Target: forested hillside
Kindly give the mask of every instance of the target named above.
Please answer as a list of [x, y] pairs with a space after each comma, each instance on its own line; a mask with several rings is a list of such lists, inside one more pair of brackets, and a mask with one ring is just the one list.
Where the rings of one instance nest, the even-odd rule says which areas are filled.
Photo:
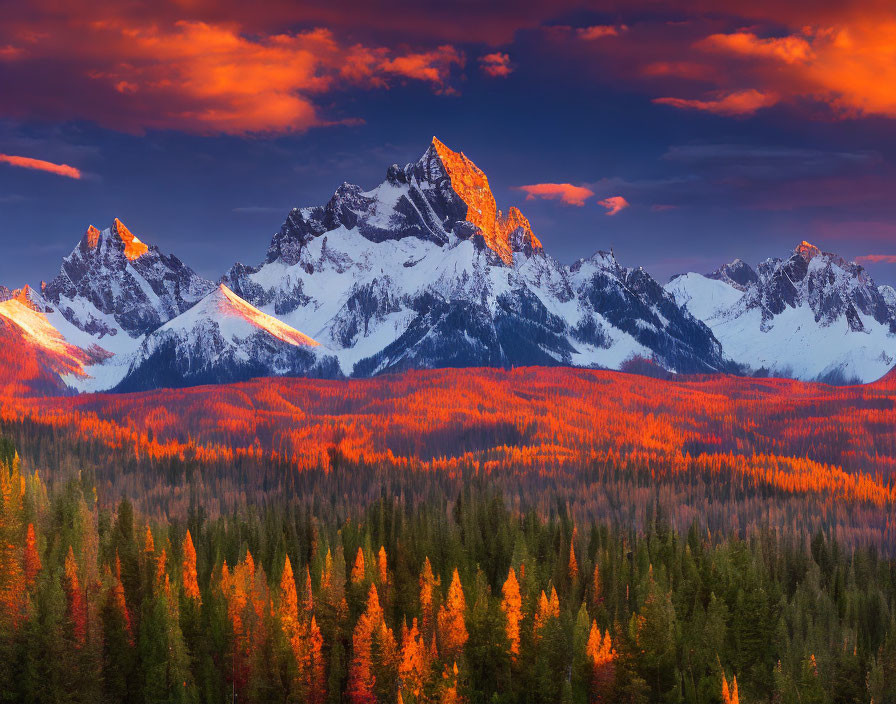
[[660, 502], [672, 527], [683, 532], [697, 518], [711, 532], [746, 534], [757, 526], [769, 525], [808, 535], [824, 529], [845, 545], [875, 545], [888, 555], [896, 552], [894, 468], [896, 464], [896, 394], [889, 379], [867, 386], [837, 387], [784, 380], [714, 376], [659, 379], [632, 374], [568, 369], [527, 368], [512, 370], [443, 370], [384, 376], [369, 380], [260, 379], [247, 383], [122, 395], [89, 395], [49, 398], [6, 398], [0, 406], [0, 430], [15, 439], [29, 467], [94, 471], [99, 494], [110, 502], [128, 494], [148, 516], [184, 515], [192, 503], [202, 503], [213, 516], [267, 500], [347, 507], [366, 504], [378, 497], [381, 485], [418, 503], [432, 493], [454, 496], [467, 477], [488, 476], [514, 505], [550, 516], [559, 497], [579, 521], [608, 520], [638, 528], [649, 504]]
[[11, 442], [2, 442], [0, 537], [0, 690], [7, 701], [88, 702], [504, 702], [773, 702], [790, 703], [892, 702], [896, 696], [896, 564], [871, 548], [848, 549], [820, 532], [813, 537], [757, 528], [744, 537], [710, 535], [696, 522], [682, 534], [670, 529], [661, 509], [648, 506], [640, 532], [602, 522], [579, 523], [560, 503], [548, 518], [512, 507], [486, 478], [469, 481], [451, 496], [434, 489], [419, 503], [387, 494], [367, 505], [344, 507], [270, 503], [213, 518], [198, 504], [168, 520], [149, 520], [128, 501], [100, 502], [89, 472], [48, 480], [22, 469]]

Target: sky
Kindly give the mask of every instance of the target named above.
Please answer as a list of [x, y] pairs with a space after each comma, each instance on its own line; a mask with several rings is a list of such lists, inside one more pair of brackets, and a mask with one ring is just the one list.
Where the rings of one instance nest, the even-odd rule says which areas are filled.
[[52, 279], [89, 224], [107, 228], [116, 216], [141, 238], [216, 280], [234, 262], [259, 263], [290, 207], [324, 204], [344, 180], [370, 189], [384, 179], [388, 165], [418, 160], [434, 136], [471, 158], [487, 174], [499, 207], [519, 206], [549, 253], [566, 263], [610, 247], [624, 265], [644, 267], [662, 281], [683, 271], [707, 272], [737, 257], [754, 264], [768, 257], [785, 257], [802, 239], [865, 265], [879, 283], [896, 283], [896, 9], [883, 1], [653, 0], [509, 0], [426, 3], [415, 0], [318, 2], [218, 0], [101, 1], [25, 0], [0, 8], [0, 283], [12, 287]]

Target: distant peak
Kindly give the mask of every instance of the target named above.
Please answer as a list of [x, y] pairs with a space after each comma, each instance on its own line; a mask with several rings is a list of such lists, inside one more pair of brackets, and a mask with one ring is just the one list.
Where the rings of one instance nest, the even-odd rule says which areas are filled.
[[137, 238], [118, 218], [115, 218], [111, 229], [112, 233], [120, 239], [124, 244], [124, 253], [128, 260], [132, 261], [137, 259], [148, 251], [148, 246]]
[[814, 245], [804, 240], [795, 248], [795, 253], [803, 257], [804, 260], [808, 261], [821, 254], [820, 249]]

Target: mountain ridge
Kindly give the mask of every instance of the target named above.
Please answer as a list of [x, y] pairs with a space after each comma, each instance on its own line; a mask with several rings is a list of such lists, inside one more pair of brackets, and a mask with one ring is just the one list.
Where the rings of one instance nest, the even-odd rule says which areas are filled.
[[[738, 258], [705, 275], [690, 272], [662, 285], [641, 267], [623, 267], [611, 252], [598, 251], [567, 266], [552, 258], [519, 209], [500, 210], [484, 172], [471, 160], [434, 137], [418, 161], [387, 167], [384, 180], [369, 190], [343, 182], [325, 204], [291, 209], [258, 265], [234, 264], [215, 285], [178, 259], [141, 240], [117, 218], [104, 231], [90, 225], [55, 277], [40, 289], [0, 290], [0, 298], [15, 298], [39, 312], [63, 339], [82, 350], [105, 350], [66, 382], [82, 390], [202, 383], [278, 374], [366, 376], [408, 369], [474, 366], [562, 365], [617, 370], [640, 358], [669, 373], [770, 373], [814, 379], [871, 381], [889, 371], [896, 355], [896, 289], [876, 286], [861, 266], [802, 241], [786, 259], [771, 258], [753, 267]], [[253, 326], [243, 338], [224, 334], [235, 319]], [[247, 356], [233, 340], [253, 339]], [[843, 328], [850, 344], [835, 341]]]

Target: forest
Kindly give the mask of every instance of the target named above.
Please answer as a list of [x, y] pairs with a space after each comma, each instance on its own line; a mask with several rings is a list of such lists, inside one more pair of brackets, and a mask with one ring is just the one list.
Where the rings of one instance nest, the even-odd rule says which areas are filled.
[[630, 374], [564, 369], [472, 370], [420, 372], [343, 382], [272, 378], [224, 386], [116, 395], [9, 395], [0, 404], [0, 694], [15, 702], [453, 702], [896, 703], [896, 447], [893, 379], [857, 388], [720, 376], [656, 379]]
[[672, 530], [660, 503], [648, 504], [639, 530], [605, 521], [580, 522], [560, 503], [548, 518], [536, 511], [515, 509], [487, 475], [462, 481], [454, 495], [434, 490], [417, 502], [395, 495], [384, 487], [374, 501], [332, 509], [273, 501], [212, 516], [197, 502], [182, 516], [150, 520], [127, 499], [104, 503], [89, 470], [46, 478], [24, 468], [13, 441], [0, 440], [0, 691], [6, 700], [21, 702], [459, 702], [777, 702], [789, 704], [896, 701], [896, 563], [871, 546], [847, 549], [829, 534], [804, 535], [761, 526], [744, 535], [709, 536], [696, 521], [685, 531]]
[[268, 502], [303, 503], [313, 511], [345, 510], [377, 500], [381, 486], [413, 503], [455, 494], [471, 478], [488, 477], [517, 511], [532, 509], [549, 518], [559, 499], [578, 522], [601, 520], [639, 528], [650, 503], [660, 503], [673, 530], [685, 532], [696, 519], [712, 535], [731, 532], [743, 536], [763, 524], [808, 536], [822, 530], [846, 547], [875, 545], [886, 556], [896, 555], [896, 454], [894, 380], [887, 378], [866, 386], [838, 387], [787, 380], [717, 376], [657, 379], [634, 374], [574, 369], [446, 369], [340, 382], [289, 378], [261, 379], [239, 384], [118, 395], [6, 396], [0, 403], [0, 432], [14, 439], [27, 466], [69, 472], [90, 469], [101, 499], [111, 502], [128, 495], [145, 515], [161, 520], [185, 513], [198, 502], [213, 516]]

